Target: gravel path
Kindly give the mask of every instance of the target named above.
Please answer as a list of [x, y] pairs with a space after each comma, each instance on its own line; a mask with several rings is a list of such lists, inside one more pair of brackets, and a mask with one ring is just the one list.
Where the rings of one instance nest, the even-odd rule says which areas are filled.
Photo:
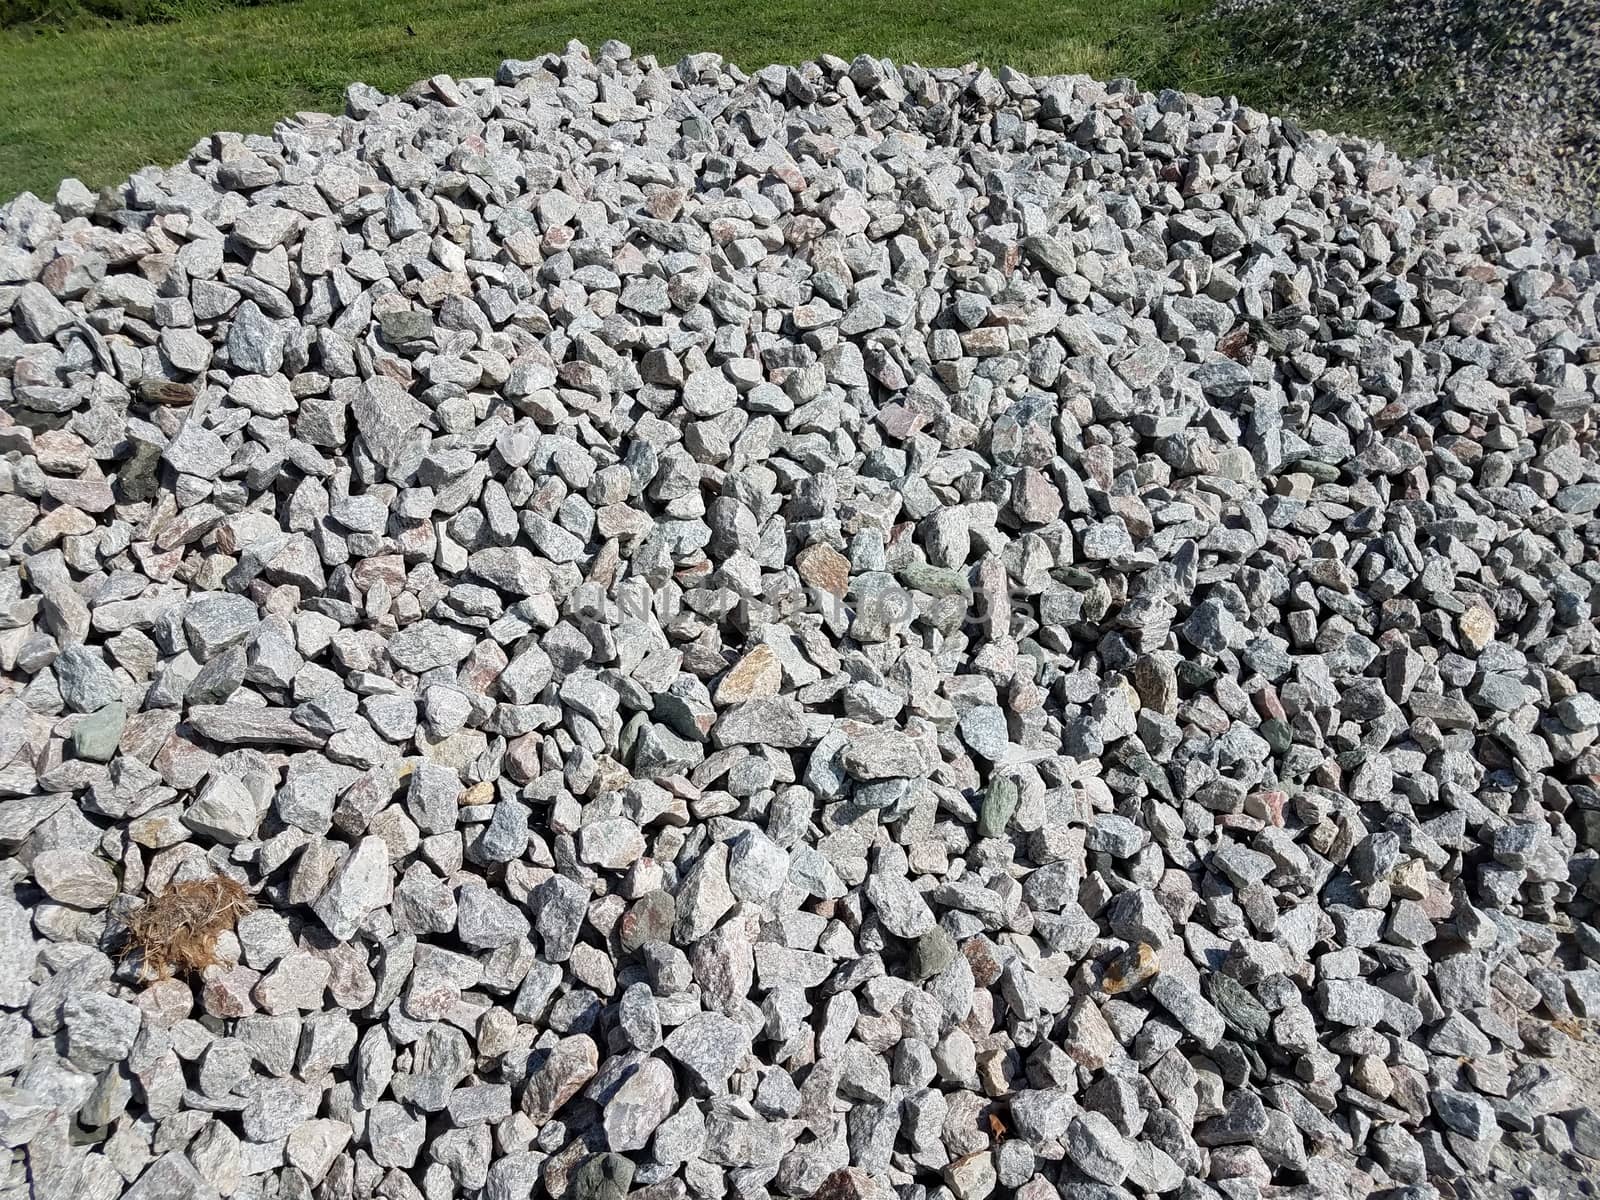
[[1600, 17], [1590, 0], [1266, 0], [1220, 0], [1219, 14], [1248, 16], [1240, 40], [1246, 55], [1268, 54], [1284, 72], [1322, 81], [1314, 101], [1335, 108], [1368, 108], [1381, 112], [1384, 124], [1436, 153], [1444, 168], [1541, 205], [1551, 216], [1591, 230], [1600, 223]]
[[827, 59], [747, 74], [706, 53], [666, 67], [612, 42], [387, 95], [352, 84], [343, 116], [301, 114], [266, 137], [223, 135], [99, 198], [74, 181], [0, 208], [0, 1144], [0, 1196], [218, 1200], [625, 1199], [1254, 1200], [1578, 1194], [1600, 1167], [1600, 1119], [1587, 1070], [1600, 1011], [1600, 348], [1594, 247], [1361, 142], [1329, 140], [1224, 101], [1068, 79]]

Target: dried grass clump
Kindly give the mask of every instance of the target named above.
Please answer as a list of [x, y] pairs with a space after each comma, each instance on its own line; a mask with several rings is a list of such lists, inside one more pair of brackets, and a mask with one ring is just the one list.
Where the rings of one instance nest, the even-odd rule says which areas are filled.
[[215, 951], [217, 937], [233, 926], [239, 917], [254, 908], [254, 902], [243, 885], [223, 875], [175, 883], [128, 918], [129, 950], [139, 950], [147, 977], [164, 979], [177, 971], [196, 973], [217, 962]]

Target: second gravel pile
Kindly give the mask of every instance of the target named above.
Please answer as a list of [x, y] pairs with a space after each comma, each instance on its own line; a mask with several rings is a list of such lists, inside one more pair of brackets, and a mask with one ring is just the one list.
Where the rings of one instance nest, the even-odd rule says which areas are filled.
[[395, 98], [353, 85], [344, 117], [303, 114], [268, 137], [221, 135], [99, 197], [74, 182], [0, 209], [0, 1135], [0, 1195], [265, 1200], [868, 1198], [1359, 1197], [1592, 1177], [1600, 1120], [1573, 1078], [1600, 1013], [1600, 473], [1599, 264], [1533, 223], [1359, 143], [1325, 140], [1225, 102], [1062, 78], [826, 60], [746, 74], [707, 54], [665, 68], [616, 44], [502, 66], [496, 80], [434, 78]]
[[1251, 73], [1272, 62], [1278, 83], [1311, 111], [1344, 110], [1377, 114], [1371, 119], [1439, 157], [1447, 168], [1531, 201], [1591, 240], [1600, 221], [1600, 14], [1592, 0], [1218, 0], [1214, 7], [1237, 68]]

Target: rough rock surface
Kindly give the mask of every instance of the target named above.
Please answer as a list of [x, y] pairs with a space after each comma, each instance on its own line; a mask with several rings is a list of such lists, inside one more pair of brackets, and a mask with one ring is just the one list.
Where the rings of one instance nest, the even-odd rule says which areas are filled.
[[[740, 1197], [1318, 1197], [1557, 1194], [1595, 1173], [1600, 1131], [1585, 1055], [1600, 1011], [1600, 480], [1597, 261], [1547, 228], [1360, 142], [1331, 142], [1227, 102], [1068, 79], [827, 59], [747, 74], [705, 54], [666, 67], [612, 42], [388, 95], [352, 85], [344, 117], [301, 114], [268, 137], [224, 135], [98, 199], [76, 184], [0, 209], [0, 1196], [676, 1200]], [[246, 883], [256, 902], [198, 978], [152, 979], [121, 944], [127, 916], [173, 883], [220, 873]]]

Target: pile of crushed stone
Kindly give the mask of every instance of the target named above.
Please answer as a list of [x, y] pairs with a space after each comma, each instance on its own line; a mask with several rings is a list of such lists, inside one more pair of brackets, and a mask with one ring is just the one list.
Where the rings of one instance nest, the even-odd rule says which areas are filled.
[[1308, 102], [1317, 107], [1368, 109], [1381, 112], [1383, 122], [1435, 156], [1444, 170], [1468, 176], [1540, 208], [1590, 246], [1600, 217], [1600, 21], [1590, 0], [1218, 0], [1215, 11], [1224, 18], [1243, 18], [1235, 36], [1241, 56], [1254, 62], [1265, 51], [1288, 78], [1309, 76], [1322, 81]]
[[1541, 222], [1358, 141], [1334, 141], [1224, 101], [1073, 79], [824, 59], [747, 74], [707, 53], [667, 67], [611, 42], [387, 95], [353, 84], [343, 117], [301, 113], [266, 137], [222, 134], [98, 197], [75, 181], [0, 208], [0, 1131], [0, 1196], [270, 1200], [864, 1198], [1078, 1200], [1559, 1194], [1597, 1171], [1600, 1117], [1576, 1076], [1600, 1018], [1599, 258]]

